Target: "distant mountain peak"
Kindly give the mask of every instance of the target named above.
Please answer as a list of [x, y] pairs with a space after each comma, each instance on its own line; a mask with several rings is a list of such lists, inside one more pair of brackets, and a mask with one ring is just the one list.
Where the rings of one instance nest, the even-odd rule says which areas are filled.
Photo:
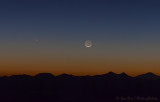
[[150, 76], [159, 76], [151, 72], [149, 72], [141, 75]]
[[105, 74], [99, 75], [102, 76], [107, 76], [105, 77], [110, 76], [116, 76], [117, 74], [111, 71]]
[[40, 73], [34, 76], [36, 77], [43, 78], [41, 77], [46, 78], [50, 78], [54, 77], [54, 75], [50, 73]]
[[106, 74], [115, 75], [117, 74], [115, 73], [111, 71]]
[[126, 76], [130, 76], [124, 72], [123, 72], [121, 73], [119, 74], [121, 75]]
[[58, 76], [64, 77], [73, 76], [73, 75], [68, 74], [64, 73]]
[[157, 75], [151, 72], [150, 72], [136, 76], [136, 78], [145, 79], [159, 79], [160, 77]]
[[128, 75], [124, 72], [120, 73], [120, 74], [124, 75]]
[[155, 73], [149, 72], [145, 74], [150, 75], [151, 75], [158, 76], [154, 74]]

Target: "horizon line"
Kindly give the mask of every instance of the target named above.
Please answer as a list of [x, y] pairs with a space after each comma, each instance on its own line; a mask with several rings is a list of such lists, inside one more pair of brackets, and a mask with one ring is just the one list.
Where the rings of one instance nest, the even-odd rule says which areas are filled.
[[146, 74], [150, 74], [149, 73], [160, 77], [160, 75], [158, 75], [152, 72], [148, 72], [140, 74], [133, 76], [130, 75], [125, 72], [118, 73], [111, 71], [101, 74], [91, 75], [78, 75], [66, 73], [63, 73], [56, 75], [52, 73], [46, 72], [41, 72], [33, 75], [25, 74], [26, 73], [22, 74], [15, 74], [5, 75], [1, 76], [0, 74], [0, 77], [7, 77], [16, 76], [25, 75], [32, 76], [32, 77], [36, 76], [40, 74], [49, 74], [54, 76], [58, 76], [66, 74], [67, 75], [75, 76], [79, 77], [84, 76], [98, 76], [107, 74], [112, 73], [118, 75], [125, 74], [130, 77], [135, 77]]

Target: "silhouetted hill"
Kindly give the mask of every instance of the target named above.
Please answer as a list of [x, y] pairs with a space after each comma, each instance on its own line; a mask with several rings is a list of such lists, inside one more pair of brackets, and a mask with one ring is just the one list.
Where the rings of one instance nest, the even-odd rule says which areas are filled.
[[77, 77], [72, 75], [67, 74], [63, 73], [65, 74], [58, 75], [57, 77], [62, 78], [68, 78]]
[[76, 76], [67, 74], [63, 74], [56, 76], [53, 75], [49, 73], [41, 73], [34, 76], [24, 75], [14, 75], [6, 77], [0, 77], [0, 102], [118, 102], [116, 101], [123, 102], [127, 102], [131, 101], [132, 102], [143, 101], [151, 102], [151, 101], [155, 102], [159, 102], [160, 100], [160, 77], [152, 73], [148, 73], [136, 76], [137, 77], [132, 77], [123, 72], [124, 73], [117, 74], [113, 72], [110, 72], [105, 74], [92, 76]]
[[160, 76], [153, 74], [155, 73], [149, 72], [144, 74], [136, 76], [136, 78], [144, 79], [149, 80], [155, 80], [156, 78], [156, 80], [159, 79], [160, 79]]

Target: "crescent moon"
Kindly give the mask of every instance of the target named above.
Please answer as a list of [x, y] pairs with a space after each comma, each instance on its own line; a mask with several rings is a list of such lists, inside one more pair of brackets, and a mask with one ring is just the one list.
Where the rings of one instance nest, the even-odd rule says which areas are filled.
[[88, 47], [92, 47], [92, 42], [90, 40], [86, 40], [85, 42], [85, 46]]

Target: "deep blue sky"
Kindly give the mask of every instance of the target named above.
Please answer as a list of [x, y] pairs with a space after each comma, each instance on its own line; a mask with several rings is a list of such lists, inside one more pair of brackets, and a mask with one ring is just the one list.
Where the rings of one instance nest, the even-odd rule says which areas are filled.
[[[15, 59], [19, 56], [18, 58], [27, 59], [26, 56], [43, 56], [38, 59], [43, 59], [46, 53], [49, 54], [45, 56], [52, 57], [56, 54], [60, 61], [63, 56], [72, 56], [71, 61], [75, 58], [80, 58], [76, 55], [80, 55], [94, 56], [89, 54], [90, 53], [94, 54], [95, 58], [103, 59], [103, 61], [108, 57], [114, 60], [123, 59], [124, 61], [131, 60], [135, 60], [130, 64], [131, 66], [136, 59], [141, 60], [148, 58], [148, 61], [153, 61], [153, 59], [157, 60], [159, 58], [160, 44], [160, 0], [0, 0], [0, 43], [1, 47], [0, 49], [4, 59]], [[86, 53], [83, 44], [85, 40], [91, 40], [93, 44], [92, 52], [88, 51]], [[121, 64], [124, 65], [124, 63], [116, 64], [115, 61], [115, 65], [122, 67], [127, 67], [125, 66], [121, 66]], [[41, 55], [34, 55], [38, 51]], [[3, 65], [2, 67], [6, 67], [9, 70], [8, 66]], [[146, 67], [144, 63], [141, 67]], [[103, 65], [102, 67], [107, 66], [108, 65]], [[158, 68], [159, 64], [155, 67]], [[154, 67], [154, 66], [150, 65], [150, 67]], [[69, 65], [72, 66], [71, 62]], [[138, 65], [135, 67], [140, 67]], [[68, 59], [64, 59], [64, 61]]]
[[90, 38], [94, 40], [107, 40], [114, 39], [119, 40], [123, 39], [128, 40], [146, 40], [155, 40], [159, 35], [160, 19], [159, 21], [160, 15], [160, 0], [18, 0], [5, 0], [0, 2], [0, 24], [1, 29], [0, 34], [4, 37], [8, 36], [19, 39], [20, 36], [25, 37], [44, 37], [46, 38], [55, 37], [58, 39], [68, 40], [73, 39], [83, 39]]

